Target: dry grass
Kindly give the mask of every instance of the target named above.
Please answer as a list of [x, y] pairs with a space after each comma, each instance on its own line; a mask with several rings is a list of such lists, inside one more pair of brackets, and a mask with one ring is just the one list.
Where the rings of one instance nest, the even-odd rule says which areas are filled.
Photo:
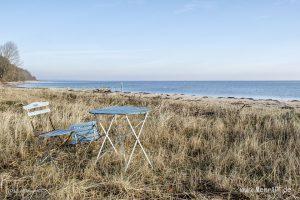
[[[224, 199], [299, 198], [300, 172], [299, 154], [300, 144], [300, 115], [296, 109], [283, 109], [273, 106], [243, 107], [224, 102], [195, 101], [167, 100], [159, 98], [144, 98], [115, 94], [106, 95], [89, 92], [56, 91], [52, 90], [32, 90], [4, 88], [0, 90], [0, 198], [15, 199], [97, 199], [101, 198], [118, 199], [212, 199]], [[134, 160], [126, 174], [124, 170], [124, 163], [121, 158], [108, 151], [97, 165], [93, 164], [100, 145], [99, 141], [91, 144], [82, 144], [75, 147], [66, 146], [59, 148], [58, 143], [41, 141], [33, 136], [29, 120], [22, 109], [21, 105], [40, 100], [51, 101], [52, 111], [51, 115], [56, 128], [65, 128], [73, 123], [91, 120], [92, 116], [88, 113], [89, 109], [111, 105], [130, 105], [149, 106], [152, 110], [142, 136], [142, 142], [154, 165], [154, 170], [148, 166], [139, 148]], [[265, 188], [280, 187], [279, 191], [259, 193], [255, 192], [246, 193], [240, 192], [240, 188], [255, 188], [259, 186]], [[43, 119], [36, 120], [44, 130], [49, 129], [49, 124]], [[124, 142], [127, 149], [132, 146], [129, 139]], [[42, 161], [50, 151], [53, 158]], [[120, 125], [125, 122], [119, 119]], [[289, 189], [284, 193], [284, 187]], [[110, 150], [108, 144], [105, 149]]]

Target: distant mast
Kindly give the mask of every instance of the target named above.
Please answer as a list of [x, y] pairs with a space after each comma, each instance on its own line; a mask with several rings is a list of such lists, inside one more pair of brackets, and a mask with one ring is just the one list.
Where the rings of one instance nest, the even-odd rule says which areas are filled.
[[123, 92], [123, 82], [121, 82], [121, 92]]

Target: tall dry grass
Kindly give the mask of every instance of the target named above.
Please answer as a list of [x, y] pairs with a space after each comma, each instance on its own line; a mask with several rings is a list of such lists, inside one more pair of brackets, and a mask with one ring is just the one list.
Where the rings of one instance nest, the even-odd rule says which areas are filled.
[[[37, 90], [2, 88], [0, 94], [0, 199], [7, 199], [157, 199], [240, 199], [285, 198], [294, 199], [299, 198], [300, 172], [299, 154], [300, 144], [300, 115], [297, 109], [281, 109], [275, 106], [253, 106], [243, 107], [225, 102], [171, 100], [159, 98], [146, 98], [117, 94], [97, 94], [90, 92], [79, 92], [55, 90]], [[94, 162], [100, 145], [99, 141], [88, 144], [81, 144], [74, 147], [65, 145], [60, 147], [58, 142], [54, 141], [50, 142], [42, 141], [34, 136], [28, 119], [21, 106], [34, 101], [50, 101], [52, 109], [51, 116], [56, 128], [65, 128], [74, 123], [93, 120], [88, 111], [95, 108], [113, 105], [129, 105], [147, 106], [153, 109], [146, 124], [141, 140], [154, 165], [154, 170], [148, 166], [138, 146], [136, 153], [128, 171], [124, 173], [124, 162], [121, 156], [116, 155], [106, 146], [106, 153], [96, 166]], [[277, 191], [254, 192], [244, 192], [240, 189], [255, 189], [256, 187], [267, 188], [277, 187]], [[49, 130], [50, 126], [44, 118], [38, 118], [33, 121], [43, 130]], [[119, 118], [118, 123], [121, 127], [113, 129], [112, 133], [120, 132], [124, 133], [126, 128], [125, 121]], [[129, 137], [125, 141], [126, 157], [133, 144]], [[113, 137], [116, 143], [121, 137]]]

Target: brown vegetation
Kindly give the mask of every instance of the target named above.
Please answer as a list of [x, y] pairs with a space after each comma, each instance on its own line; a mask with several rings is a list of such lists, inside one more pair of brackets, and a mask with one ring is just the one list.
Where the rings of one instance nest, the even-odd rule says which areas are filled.
[[37, 79], [28, 72], [28, 71], [18, 67], [21, 63], [19, 54], [17, 46], [12, 42], [8, 42], [3, 45], [0, 46], [0, 82], [5, 82], [22, 81], [35, 80]]
[[28, 72], [28, 71], [18, 67], [12, 64], [5, 58], [0, 56], [0, 81], [5, 82], [22, 81], [35, 80], [37, 79]]
[[[169, 100], [160, 98], [145, 98], [113, 93], [109, 94], [93, 93], [89, 91], [75, 91], [37, 89], [33, 90], [25, 89], [0, 88], [0, 198], [17, 199], [84, 199], [110, 198], [115, 199], [211, 199], [226, 199], [299, 198], [300, 174], [299, 152], [300, 146], [300, 115], [297, 109], [283, 109], [275, 106], [263, 107], [246, 106], [219, 101], [209, 101], [205, 99], [198, 101]], [[149, 168], [139, 148], [128, 171], [124, 173], [124, 163], [120, 156], [114, 155], [106, 145], [107, 152], [96, 166], [94, 162], [100, 145], [99, 141], [89, 144], [82, 144], [75, 147], [65, 146], [60, 148], [59, 143], [42, 141], [33, 136], [32, 130], [28, 118], [22, 109], [22, 105], [35, 101], [50, 100], [52, 109], [51, 115], [55, 126], [59, 128], [65, 128], [74, 123], [94, 119], [87, 111], [94, 108], [112, 105], [130, 105], [147, 106], [152, 109], [141, 140], [145, 148], [154, 164], [154, 169]], [[241, 188], [255, 188], [257, 187], [267, 188], [278, 187], [278, 192], [240, 192]], [[49, 125], [43, 118], [34, 121], [44, 129], [49, 129]], [[127, 149], [133, 145], [130, 139], [124, 142]], [[47, 154], [51, 154], [48, 160], [43, 160]], [[119, 123], [124, 124], [122, 120], [118, 119]]]

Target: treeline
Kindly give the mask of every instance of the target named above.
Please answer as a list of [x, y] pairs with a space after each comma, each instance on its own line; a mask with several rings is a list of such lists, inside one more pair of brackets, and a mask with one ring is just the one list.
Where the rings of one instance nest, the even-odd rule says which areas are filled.
[[12, 42], [8, 42], [0, 46], [0, 81], [2, 82], [19, 81], [36, 80], [36, 78], [30, 74], [30, 72], [19, 67], [21, 62], [17, 46]]

